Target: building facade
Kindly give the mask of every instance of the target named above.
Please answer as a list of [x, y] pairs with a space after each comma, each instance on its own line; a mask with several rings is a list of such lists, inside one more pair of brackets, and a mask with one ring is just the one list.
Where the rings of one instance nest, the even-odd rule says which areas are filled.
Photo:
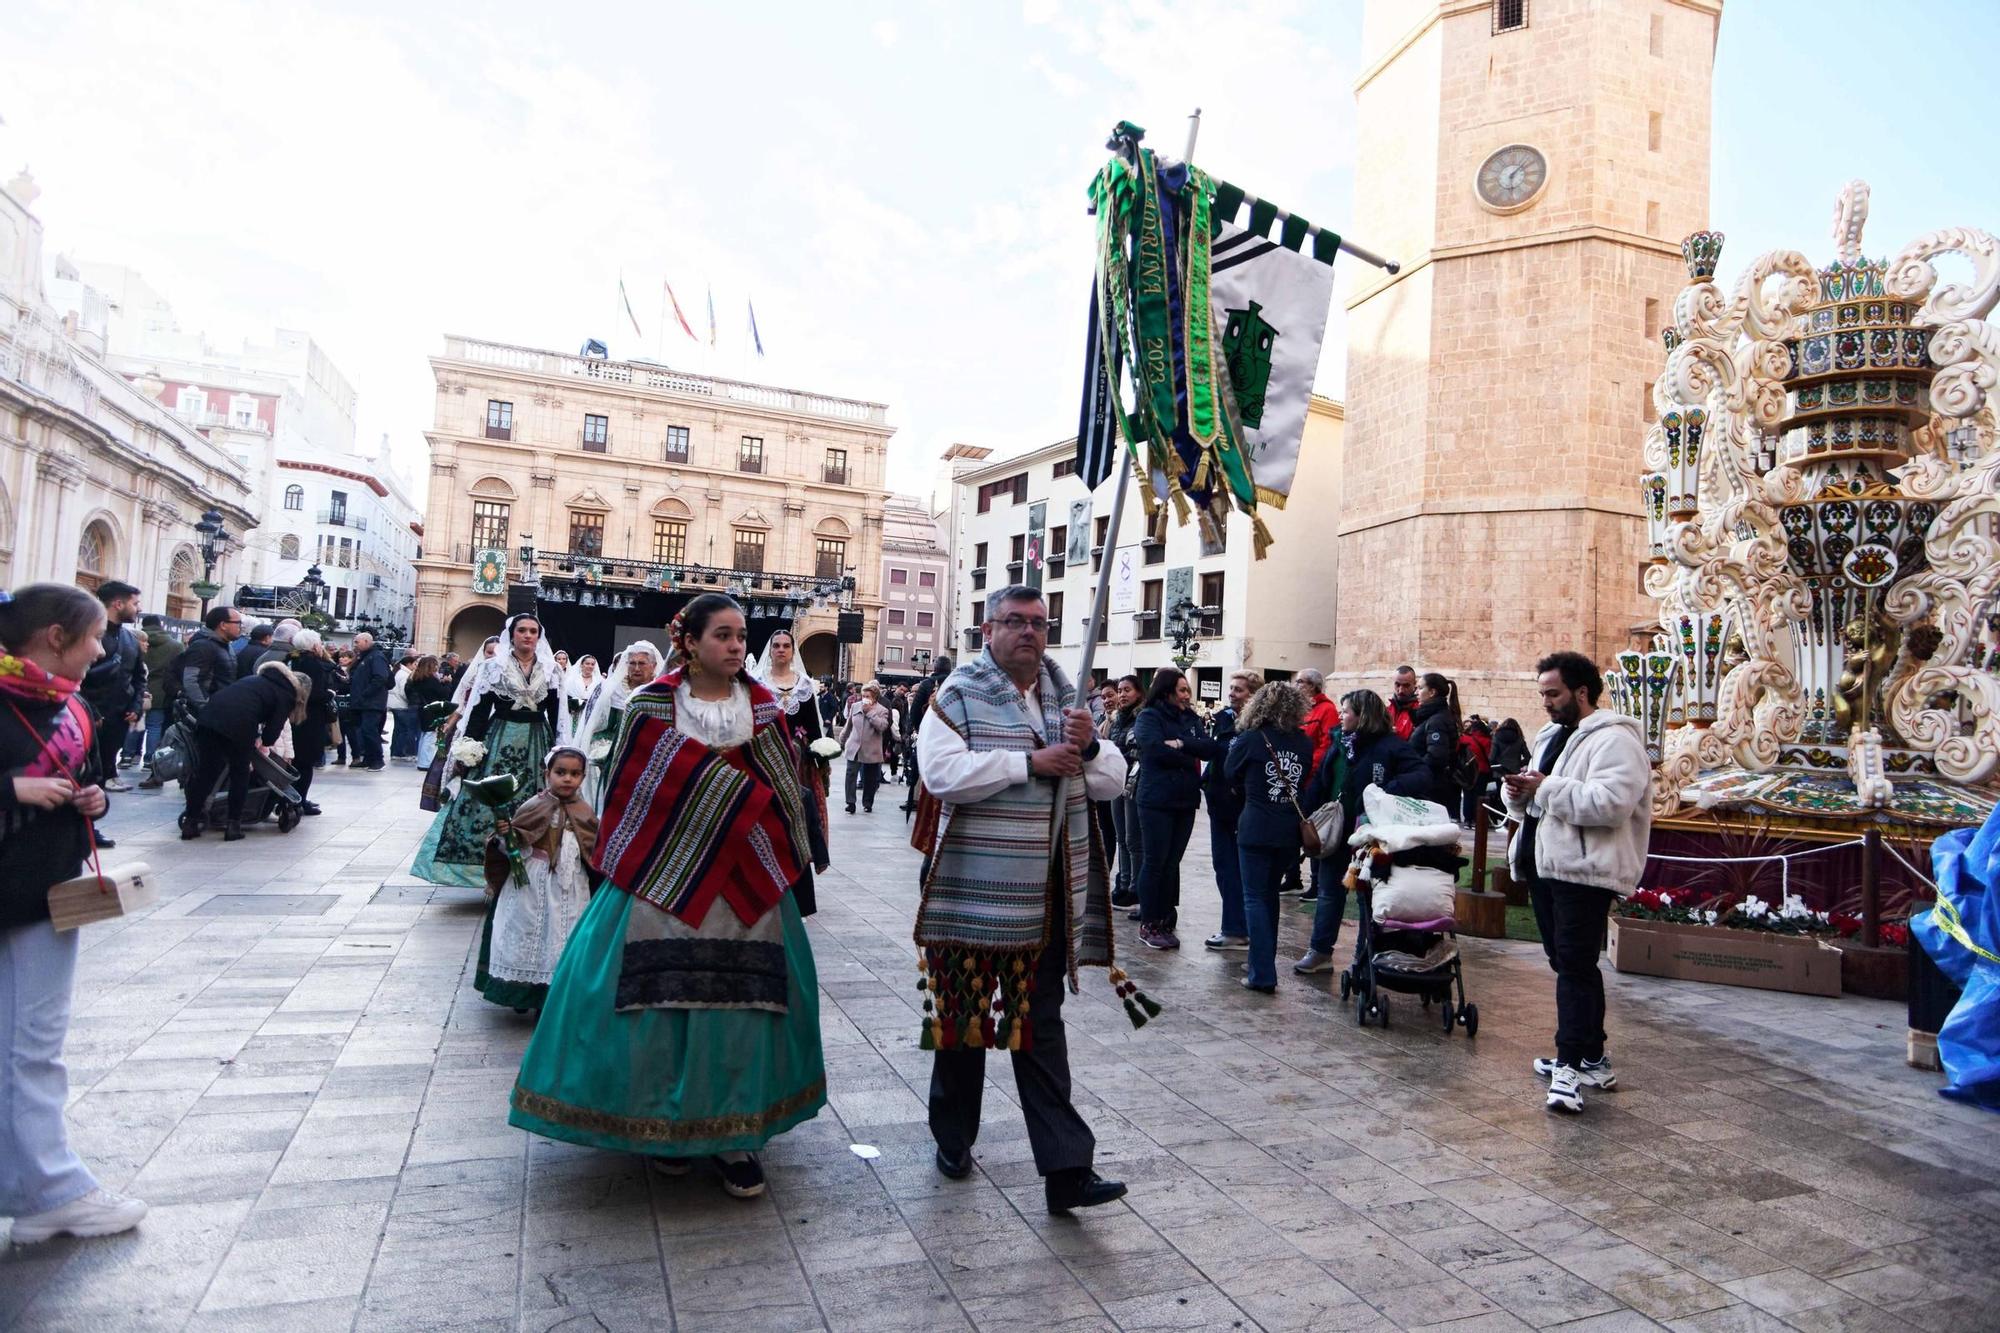
[[952, 583], [948, 545], [943, 531], [925, 499], [914, 496], [891, 495], [885, 505], [881, 586], [884, 604], [875, 672], [879, 679], [921, 678], [939, 653], [948, 652], [947, 626]]
[[1651, 417], [1661, 330], [1686, 276], [1677, 243], [1708, 220], [1710, 75], [1722, 0], [1368, 0], [1363, 23], [1367, 62], [1359, 79], [1354, 234], [1402, 263], [1396, 275], [1369, 272], [1348, 300], [1349, 497], [1338, 522], [1339, 560], [1349, 586], [1338, 623], [1336, 684], [1373, 685], [1399, 661], [1457, 677], [1468, 709], [1528, 716], [1533, 711], [1532, 662], [1555, 647], [1577, 648], [1604, 659], [1648, 608], [1639, 580], [1647, 540], [1629, 460]]
[[214, 566], [207, 565], [196, 524], [210, 511], [220, 516], [225, 533], [239, 539], [259, 523], [257, 499], [238, 460], [128, 382], [104, 362], [107, 310], [103, 299], [62, 263], [45, 280], [42, 225], [30, 209], [39, 192], [24, 172], [0, 190], [0, 587], [39, 581], [75, 582], [91, 588], [111, 579], [139, 586], [144, 609], [188, 622], [198, 616], [203, 575], [224, 586], [243, 564], [240, 545], [223, 542]]
[[325, 586], [321, 604], [339, 638], [364, 627], [411, 633], [415, 599], [415, 557], [421, 537], [421, 513], [391, 463], [386, 439], [371, 452], [356, 443], [357, 393], [325, 350], [303, 331], [278, 329], [270, 340], [221, 349], [200, 334], [181, 331], [168, 300], [127, 266], [84, 262], [81, 277], [108, 302], [108, 364], [239, 462], [265, 521], [249, 538], [227, 595], [252, 612], [277, 612], [317, 564]]
[[1073, 675], [1081, 664], [1081, 649], [1100, 564], [1109, 557], [1113, 575], [1093, 676], [1101, 679], [1174, 665], [1173, 611], [1184, 602], [1196, 609], [1190, 672], [1205, 704], [1220, 699], [1228, 673], [1248, 667], [1280, 680], [1308, 667], [1330, 667], [1339, 582], [1332, 543], [1324, 541], [1341, 509], [1343, 406], [1317, 395], [1310, 404], [1295, 487], [1284, 509], [1266, 508], [1264, 515], [1275, 541], [1264, 560], [1254, 560], [1248, 518], [1231, 513], [1220, 549], [1207, 549], [1195, 524], [1177, 524], [1164, 507], [1151, 520], [1133, 488], [1116, 535], [1109, 532], [1110, 479], [1093, 494], [1074, 473], [1074, 439], [1003, 459], [972, 458], [956, 478], [949, 521], [954, 594], [951, 638], [961, 655], [980, 652], [988, 592], [1024, 581], [1042, 587], [1050, 611], [1050, 654]]
[[[423, 554], [417, 563], [418, 642], [467, 652], [499, 628], [510, 607], [536, 607], [558, 646], [602, 657], [636, 637], [658, 638], [671, 615], [694, 594], [712, 588], [734, 591], [751, 604], [753, 649], [779, 622], [794, 626], [805, 669], [822, 677], [876, 661], [876, 632], [882, 608], [883, 479], [890, 428], [883, 405], [677, 372], [652, 362], [627, 363], [453, 337], [431, 362], [437, 388]], [[477, 552], [498, 552], [502, 561], [475, 587]]]

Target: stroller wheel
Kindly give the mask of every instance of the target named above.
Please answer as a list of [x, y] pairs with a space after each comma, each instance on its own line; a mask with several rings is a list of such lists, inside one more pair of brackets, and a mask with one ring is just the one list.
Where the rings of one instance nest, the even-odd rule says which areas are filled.
[[1343, 971], [1340, 977], [1340, 992], [1343, 1003], [1352, 997], [1353, 983], [1351, 973]]
[[276, 820], [277, 826], [281, 833], [288, 833], [300, 823], [301, 815], [300, 807], [286, 803], [279, 808]]
[[1390, 1024], [1390, 1006], [1387, 994], [1378, 992], [1375, 1004], [1376, 1014], [1380, 1024], [1385, 1030]]
[[1457, 1016], [1448, 998], [1442, 1005], [1442, 1027], [1445, 1034], [1450, 1035], [1454, 1028]]
[[1465, 1004], [1460, 1011], [1460, 1021], [1464, 1024], [1468, 1039], [1476, 1037], [1478, 1026], [1478, 1010], [1476, 1004]]

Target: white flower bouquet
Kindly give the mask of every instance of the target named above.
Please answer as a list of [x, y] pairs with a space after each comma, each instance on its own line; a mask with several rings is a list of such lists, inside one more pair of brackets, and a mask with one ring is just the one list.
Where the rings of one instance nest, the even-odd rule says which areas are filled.
[[481, 742], [468, 737], [463, 737], [453, 743], [449, 751], [449, 758], [455, 763], [464, 765], [468, 769], [474, 768], [483, 761], [487, 754], [486, 746]]
[[610, 739], [601, 738], [594, 741], [589, 745], [587, 753], [592, 762], [601, 762], [607, 758], [611, 751], [612, 743]]
[[810, 752], [817, 757], [829, 760], [840, 755], [842, 751], [841, 743], [831, 738], [823, 737], [813, 741], [809, 747]]

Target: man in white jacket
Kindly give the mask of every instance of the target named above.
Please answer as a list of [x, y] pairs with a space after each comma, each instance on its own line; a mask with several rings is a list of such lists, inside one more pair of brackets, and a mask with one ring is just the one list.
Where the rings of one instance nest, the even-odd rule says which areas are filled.
[[1550, 721], [1535, 737], [1531, 769], [1504, 777], [1506, 807], [1520, 826], [1508, 853], [1513, 876], [1528, 887], [1545, 952], [1556, 975], [1557, 1028], [1555, 1057], [1535, 1060], [1535, 1071], [1549, 1078], [1548, 1109], [1577, 1114], [1583, 1110], [1582, 1086], [1610, 1091], [1616, 1081], [1604, 1052], [1604, 990], [1599, 964], [1611, 905], [1635, 890], [1646, 859], [1650, 830], [1651, 764], [1637, 719], [1596, 707], [1604, 685], [1598, 667], [1581, 653], [1558, 651], [1537, 663], [1539, 692]]

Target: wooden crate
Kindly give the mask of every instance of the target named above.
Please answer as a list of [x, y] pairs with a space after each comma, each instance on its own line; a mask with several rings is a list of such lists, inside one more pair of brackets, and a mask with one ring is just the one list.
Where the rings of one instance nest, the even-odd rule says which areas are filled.
[[117, 918], [155, 903], [158, 899], [157, 879], [145, 862], [133, 862], [106, 870], [101, 880], [95, 875], [87, 874], [52, 885], [48, 895], [52, 924], [56, 930], [71, 930], [87, 924]]

